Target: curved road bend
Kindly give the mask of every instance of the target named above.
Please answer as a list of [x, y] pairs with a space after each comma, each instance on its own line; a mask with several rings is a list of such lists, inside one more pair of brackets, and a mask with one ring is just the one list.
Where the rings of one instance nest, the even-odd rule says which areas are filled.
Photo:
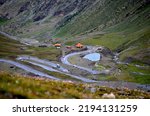
[[24, 61], [29, 63], [40, 67], [49, 71], [54, 72], [60, 72], [57, 70], [53, 69], [53, 68], [39, 63], [25, 60]]
[[[49, 66], [53, 68], [57, 68], [58, 70], [58, 68], [57, 64], [51, 62], [43, 59], [39, 59], [39, 58], [25, 55], [24, 56], [20, 56], [16, 59], [19, 60], [27, 60], [33, 62], [31, 61], [43, 64], [45, 64], [45, 66]], [[61, 66], [60, 65], [59, 70], [63, 72], [68, 72], [66, 73], [70, 72], [65, 68]], [[55, 71], [56, 71], [56, 70], [55, 69]]]
[[17, 67], [18, 67], [24, 70], [32, 73], [36, 75], [38, 75], [44, 77], [45, 77], [56, 80], [61, 80], [58, 78], [54, 77], [47, 74], [34, 69], [30, 67], [19, 63], [14, 61], [2, 59], [0, 59], [0, 62], [3, 62], [11, 64], [16, 66]]
[[87, 68], [76, 65], [72, 64], [68, 61], [68, 58], [72, 56], [81, 54], [85, 53], [89, 53], [93, 51], [94, 50], [86, 50], [88, 51], [77, 52], [69, 54], [63, 57], [61, 57], [61, 62], [67, 65], [68, 65], [78, 68], [82, 70], [84, 70], [92, 74], [100, 74], [100, 71], [94, 70]]
[[[71, 77], [83, 81], [83, 82], [89, 82], [89, 83], [98, 82], [98, 81], [91, 80], [80, 76], [72, 75], [73, 74], [66, 73], [53, 69], [54, 70], [54, 72], [58, 72], [62, 74], [64, 74], [67, 75]], [[30, 63], [37, 66], [42, 67], [44, 69], [48, 70], [48, 71], [52, 71], [52, 70], [49, 70], [49, 68], [51, 69], [50, 67], [44, 65], [41, 65], [42, 64], [34, 63], [34, 62], [29, 62]], [[27, 61], [28, 62], [28, 61]]]
[[[88, 83], [99, 82], [94, 80], [88, 79], [83, 77], [70, 74], [63, 70], [62, 71], [54, 69], [52, 68], [56, 66], [56, 64], [52, 63], [52, 62], [40, 59], [35, 57], [29, 56], [23, 56], [16, 58], [19, 60], [23, 60], [27, 62], [40, 67], [49, 71], [52, 71], [61, 73], [69, 76], [76, 79], [80, 80], [84, 82], [90, 82]], [[63, 67], [60, 69], [65, 69]], [[59, 69], [58, 67], [57, 69]]]
[[[150, 86], [148, 85], [143, 85], [134, 83], [126, 82], [114, 82], [110, 81], [112, 82], [104, 81], [97, 81], [97, 82], [96, 84], [100, 86], [105, 86], [113, 88], [119, 87], [120, 88], [126, 87], [130, 89], [137, 89], [137, 88], [145, 90], [150, 90]], [[15, 65], [15, 66], [27, 71], [40, 76], [45, 77], [56, 80], [61, 80], [57, 78], [49, 75], [45, 73], [38, 71], [28, 66], [9, 60], [1, 59], [0, 58], [0, 62], [3, 62], [8, 63], [14, 65]], [[71, 76], [73, 76], [71, 77], [77, 78], [85, 82], [94, 82], [93, 80], [89, 80], [81, 77], [69, 74], [66, 74]]]

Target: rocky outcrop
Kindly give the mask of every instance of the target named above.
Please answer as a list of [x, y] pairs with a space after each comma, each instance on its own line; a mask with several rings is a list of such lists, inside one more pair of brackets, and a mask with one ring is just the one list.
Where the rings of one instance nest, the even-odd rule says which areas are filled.
[[18, 12], [18, 14], [22, 13], [23, 12], [28, 9], [28, 8], [30, 4], [30, 2], [26, 2], [26, 3], [22, 5]]
[[1, 0], [0, 3], [0, 5], [2, 5], [7, 1], [9, 0]]

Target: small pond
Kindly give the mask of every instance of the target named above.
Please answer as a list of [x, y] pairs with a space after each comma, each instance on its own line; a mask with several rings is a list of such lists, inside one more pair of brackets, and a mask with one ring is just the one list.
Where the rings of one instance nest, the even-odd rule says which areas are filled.
[[90, 53], [92, 54], [88, 54], [83, 57], [83, 58], [87, 59], [91, 61], [99, 61], [101, 57], [99, 53]]

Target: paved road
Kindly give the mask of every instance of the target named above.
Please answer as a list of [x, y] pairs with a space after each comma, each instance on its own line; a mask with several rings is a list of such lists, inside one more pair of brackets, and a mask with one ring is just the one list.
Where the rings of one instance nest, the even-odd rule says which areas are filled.
[[82, 70], [84, 70], [92, 74], [99, 74], [102, 72], [95, 70], [94, 70], [87, 68], [76, 65], [72, 64], [68, 61], [68, 58], [72, 56], [81, 54], [90, 53], [95, 50], [92, 50], [94, 49], [90, 50], [84, 51], [72, 53], [67, 55], [63, 57], [61, 57], [61, 62], [64, 64], [72, 66]]
[[34, 69], [30, 67], [17, 62], [9, 60], [1, 59], [0, 58], [0, 62], [4, 62], [10, 64], [15, 65], [15, 66], [20, 68], [28, 72], [30, 72], [36, 75], [38, 75], [42, 77], [45, 77], [56, 80], [61, 80], [58, 78], [54, 77], [47, 74]]
[[[53, 68], [56, 68], [61, 71], [64, 72], [68, 73], [69, 71], [65, 68], [59, 65], [59, 69], [58, 66], [58, 64], [56, 64], [47, 60], [43, 59], [36, 58], [36, 57], [29, 56], [23, 55], [25, 56], [21, 56], [16, 59], [20, 60], [24, 60], [34, 62], [40, 63], [46, 65], [44, 66], [49, 66]], [[55, 71], [56, 71], [56, 70], [55, 69]]]
[[[84, 77], [77, 76], [69, 74], [62, 72], [60, 73], [63, 73], [72, 77], [83, 81], [84, 82], [95, 82], [96, 85], [109, 87], [114, 88], [119, 87], [117, 88], [122, 88], [126, 87], [130, 89], [140, 89], [148, 91], [150, 91], [150, 85], [143, 85], [135, 83], [126, 82], [120, 81], [96, 81], [84, 78]], [[41, 72], [30, 67], [14, 61], [2, 59], [0, 59], [0, 62], [4, 62], [10, 64], [15, 65], [15, 66], [27, 71], [40, 76], [43, 77], [45, 77], [56, 80], [60, 80], [59, 78], [52, 76], [48, 75], [48, 74]], [[38, 64], [39, 63], [35, 63], [34, 65], [38, 65], [47, 70], [50, 68], [44, 67], [43, 66]]]
[[96, 81], [82, 77], [83, 76], [80, 76], [69, 74], [69, 71], [63, 67], [61, 65], [58, 69], [57, 64], [51, 62], [43, 59], [35, 58], [37, 57], [27, 56], [21, 56], [16, 59], [21, 60], [23, 60], [27, 62], [40, 67], [49, 71], [60, 72], [58, 73], [64, 74], [76, 79], [80, 80], [84, 82], [90, 82], [88, 83], [98, 82]]

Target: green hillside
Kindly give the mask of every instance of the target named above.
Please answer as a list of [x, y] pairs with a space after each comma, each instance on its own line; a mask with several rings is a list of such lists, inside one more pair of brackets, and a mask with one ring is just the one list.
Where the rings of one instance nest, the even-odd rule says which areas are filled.
[[11, 39], [4, 36], [0, 34], [0, 57], [12, 57], [12, 58], [17, 55], [21, 54], [23, 54], [21, 53], [25, 51], [21, 50], [21, 47], [25, 46], [24, 45], [19, 43], [18, 41], [14, 40]]
[[[58, 30], [58, 31], [57, 35], [61, 37], [62, 36], [71, 36], [79, 34], [85, 34], [89, 32], [98, 31], [104, 31], [108, 30], [112, 32], [118, 32], [128, 30], [132, 31], [132, 30], [144, 28], [150, 24], [149, 17], [146, 15], [149, 13], [150, 9], [148, 2], [142, 0], [102, 0], [97, 0], [95, 4], [91, 5], [86, 11], [82, 12], [79, 14], [73, 19], [68, 23]], [[110, 29], [107, 28], [110, 27]]]
[[[60, 98], [80, 99], [98, 99], [102, 98], [102, 95], [106, 93], [114, 93], [117, 99], [122, 99], [127, 98], [131, 99], [146, 98], [144, 99], [150, 98], [150, 94], [148, 93], [137, 90], [121, 89], [114, 89], [105, 87], [101, 87], [93, 85], [79, 83], [65, 82], [53, 81], [48, 79], [40, 78], [29, 77], [25, 77], [18, 75], [11, 75], [7, 73], [1, 72], [0, 73], [0, 98], [44, 98], [50, 98], [54, 99], [59, 98], [60, 100]], [[123, 90], [123, 94], [122, 92]]]

